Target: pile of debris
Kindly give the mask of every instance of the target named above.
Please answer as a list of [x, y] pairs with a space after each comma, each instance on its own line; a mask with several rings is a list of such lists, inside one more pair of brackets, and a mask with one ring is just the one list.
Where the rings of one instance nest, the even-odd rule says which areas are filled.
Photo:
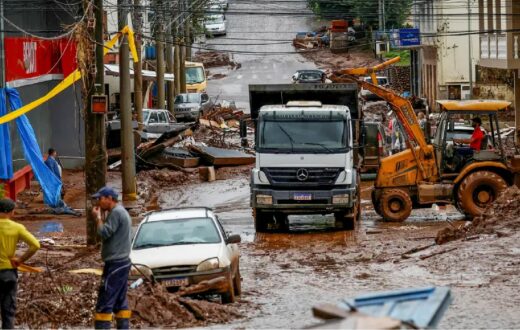
[[436, 244], [442, 244], [447, 242], [480, 234], [495, 234], [500, 237], [512, 235], [520, 229], [520, 190], [517, 186], [513, 186], [505, 190], [497, 200], [490, 206], [489, 206], [481, 216], [476, 218], [470, 223], [460, 228], [450, 227], [444, 229], [438, 232], [436, 239]]
[[[102, 267], [99, 250], [74, 247], [63, 246], [39, 252], [32, 262], [45, 265], [45, 271], [40, 273], [21, 273], [19, 280], [19, 289], [17, 315], [17, 322], [19, 326], [26, 328], [90, 328], [93, 324], [93, 316], [100, 280], [99, 274]], [[226, 322], [241, 316], [234, 307], [217, 303], [186, 298], [178, 294], [169, 293], [159, 285], [152, 285], [146, 283], [134, 289], [130, 289], [128, 295], [130, 307], [133, 311], [131, 322], [132, 327], [176, 327], [193, 327]]]
[[237, 110], [234, 104], [225, 104], [221, 103], [213, 107], [213, 109], [203, 114], [199, 120], [199, 123], [203, 126], [215, 128], [239, 128], [241, 118], [242, 119], [247, 119], [251, 116], [247, 115], [247, 117], [242, 110]]
[[[232, 146], [225, 143], [226, 134], [234, 134], [238, 136], [239, 119], [244, 115], [241, 111], [234, 111], [228, 108], [217, 108], [205, 114], [205, 118], [201, 118], [199, 123], [173, 130], [163, 134], [155, 141], [143, 143], [137, 148], [136, 162], [139, 170], [167, 169], [180, 171], [188, 174], [193, 173], [192, 169], [199, 168], [199, 172], [205, 173], [207, 167], [232, 166], [248, 165], [254, 163], [255, 159], [254, 155], [237, 150], [241, 144], [237, 136], [236, 143]], [[190, 181], [186, 175], [174, 176], [170, 175], [164, 181], [170, 182]], [[197, 128], [198, 124], [203, 127]]]
[[362, 109], [364, 120], [367, 121], [382, 122], [380, 123], [386, 124], [387, 122], [389, 109], [386, 101], [376, 101], [370, 102], [365, 103]]
[[293, 46], [298, 49], [313, 49], [326, 47], [329, 43], [330, 39], [327, 33], [323, 32], [298, 32], [292, 42]]
[[202, 62], [206, 68], [226, 66], [230, 66], [233, 69], [237, 69], [241, 67], [241, 64], [235, 61], [230, 57], [228, 53], [213, 51], [206, 51], [202, 52], [197, 52], [193, 58], [193, 62]]

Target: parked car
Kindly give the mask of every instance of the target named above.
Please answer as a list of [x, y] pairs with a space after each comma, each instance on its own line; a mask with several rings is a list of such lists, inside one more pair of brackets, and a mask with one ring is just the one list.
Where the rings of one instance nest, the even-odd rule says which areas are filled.
[[[185, 125], [177, 123], [172, 115], [168, 110], [160, 109], [143, 109], [143, 130], [140, 134], [143, 139], [157, 138], [164, 133], [184, 126]], [[120, 118], [118, 117], [106, 122], [107, 148], [116, 148], [121, 146], [121, 141], [120, 137], [121, 133], [121, 125]], [[133, 119], [132, 126], [135, 131], [138, 127], [138, 121]]]
[[188, 120], [198, 120], [201, 114], [209, 110], [212, 105], [209, 96], [205, 93], [183, 93], [178, 95], [177, 95], [174, 101], [174, 109], [175, 117], [177, 121]]
[[218, 35], [226, 35], [227, 33], [225, 16], [222, 14], [212, 14], [210, 15], [206, 15], [204, 19], [204, 28], [207, 35], [215, 36]]
[[[381, 98], [374, 94], [370, 91], [362, 88], [359, 95], [363, 102], [364, 101], [374, 101], [381, 100]], [[389, 86], [389, 81], [388, 77], [382, 76], [377, 76], [378, 85], [385, 87]], [[372, 81], [371, 77], [364, 77], [364, 80], [368, 82], [372, 82]]]
[[326, 77], [324, 72], [320, 70], [298, 70], [297, 72], [293, 74], [292, 79], [293, 83], [323, 83], [326, 81]]
[[387, 156], [389, 148], [386, 144], [387, 139], [384, 127], [380, 122], [364, 122], [364, 144], [363, 157], [364, 161], [362, 171], [365, 172], [377, 172], [381, 159]]
[[146, 276], [152, 277], [170, 290], [176, 290], [180, 287], [196, 284], [204, 281], [221, 279], [224, 283], [213, 288], [209, 287], [207, 293], [213, 293], [220, 294], [223, 303], [233, 303], [236, 296], [241, 294], [241, 282], [239, 266], [239, 250], [237, 245], [241, 240], [239, 235], [227, 235], [215, 214], [208, 208], [200, 207], [198, 208], [184, 208], [156, 211], [148, 214], [141, 222], [134, 237], [130, 256], [133, 265], [131, 273], [131, 278]]

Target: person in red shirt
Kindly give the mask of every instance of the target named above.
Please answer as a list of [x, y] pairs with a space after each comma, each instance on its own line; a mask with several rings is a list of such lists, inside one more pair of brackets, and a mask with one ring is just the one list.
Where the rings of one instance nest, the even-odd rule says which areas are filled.
[[482, 142], [484, 138], [485, 134], [484, 133], [480, 128], [482, 123], [481, 119], [478, 117], [476, 117], [472, 119], [472, 127], [474, 127], [474, 130], [470, 139], [456, 139], [452, 140], [456, 143], [458, 143], [469, 144], [470, 148], [474, 151], [479, 152], [481, 149]]

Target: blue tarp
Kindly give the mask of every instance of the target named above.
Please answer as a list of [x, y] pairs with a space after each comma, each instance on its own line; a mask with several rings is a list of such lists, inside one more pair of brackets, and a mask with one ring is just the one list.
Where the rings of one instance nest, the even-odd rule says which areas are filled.
[[[61, 206], [61, 195], [60, 197], [62, 183], [45, 164], [33, 129], [27, 117], [23, 115], [16, 119], [17, 129], [23, 145], [24, 153], [26, 159], [31, 166], [34, 173], [39, 182], [44, 194], [44, 203], [54, 208]], [[12, 88], [5, 88], [0, 95], [0, 102], [6, 108], [6, 94], [12, 111], [21, 107], [22, 103], [18, 91]], [[6, 145], [10, 144], [10, 140], [0, 142], [4, 149]], [[11, 158], [8, 159], [11, 163]]]
[[[9, 127], [7, 123], [5, 124], [0, 124], [0, 179], [9, 179], [13, 177], [12, 154], [11, 149]], [[4, 89], [0, 89], [0, 116], [7, 114], [7, 107], [5, 93]]]

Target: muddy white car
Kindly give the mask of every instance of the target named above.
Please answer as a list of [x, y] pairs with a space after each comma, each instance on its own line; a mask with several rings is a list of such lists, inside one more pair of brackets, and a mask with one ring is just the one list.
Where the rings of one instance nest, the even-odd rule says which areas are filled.
[[131, 273], [132, 278], [146, 277], [151, 278], [160, 283], [172, 291], [205, 281], [209, 283], [207, 293], [219, 294], [223, 303], [233, 303], [236, 296], [241, 294], [241, 281], [239, 267], [239, 252], [237, 244], [241, 241], [240, 235], [227, 235], [215, 214], [208, 208], [180, 208], [160, 211], [149, 213], [140, 224], [138, 228], [132, 244], [131, 258], [133, 266]]

